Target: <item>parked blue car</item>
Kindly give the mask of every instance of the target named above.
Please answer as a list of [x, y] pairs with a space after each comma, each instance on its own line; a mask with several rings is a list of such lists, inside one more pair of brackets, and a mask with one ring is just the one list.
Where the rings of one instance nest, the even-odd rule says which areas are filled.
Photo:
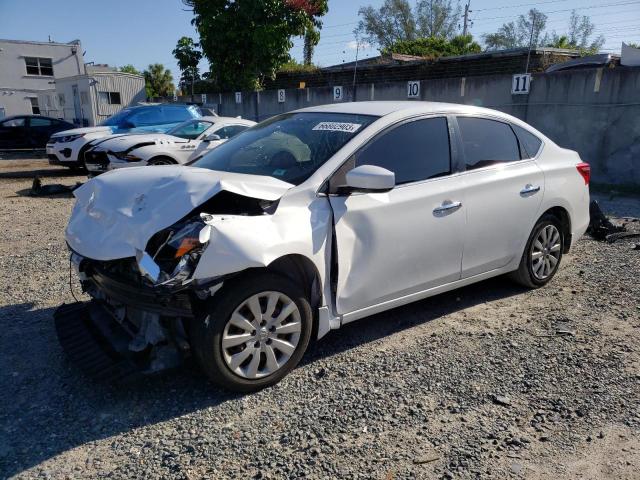
[[100, 126], [79, 128], [58, 132], [51, 136], [46, 146], [46, 151], [50, 164], [66, 166], [70, 168], [84, 168], [84, 154], [91, 146], [89, 142], [115, 134], [136, 133], [165, 132], [183, 121], [201, 117], [198, 107], [191, 105], [159, 104], [128, 107], [108, 118]]

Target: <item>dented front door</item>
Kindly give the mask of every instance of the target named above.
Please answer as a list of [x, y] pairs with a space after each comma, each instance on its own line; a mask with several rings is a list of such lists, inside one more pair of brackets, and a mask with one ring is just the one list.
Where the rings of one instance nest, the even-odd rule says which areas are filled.
[[[335, 234], [337, 245], [338, 275], [336, 298], [336, 307], [339, 314], [344, 314], [455, 281], [460, 278], [465, 222], [464, 206], [460, 197], [462, 191], [458, 177], [444, 177], [424, 182], [398, 186], [386, 193], [366, 193], [329, 197], [334, 213]], [[448, 202], [461, 202], [460, 207], [447, 209]]]

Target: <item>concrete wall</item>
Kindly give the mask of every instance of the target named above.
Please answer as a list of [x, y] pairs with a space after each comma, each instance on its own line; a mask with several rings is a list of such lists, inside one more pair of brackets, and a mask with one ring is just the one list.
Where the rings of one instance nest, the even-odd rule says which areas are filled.
[[[58, 43], [0, 40], [0, 106], [6, 116], [21, 114], [32, 114], [32, 108], [30, 98], [38, 98], [38, 94], [54, 88], [54, 83], [56, 79], [84, 73], [83, 51], [80, 42], [65, 44]], [[26, 70], [25, 57], [51, 58], [54, 76], [29, 75]]]
[[[425, 80], [421, 81], [420, 100], [468, 104], [492, 108], [514, 115], [534, 126], [561, 146], [578, 151], [583, 159], [592, 164], [593, 182], [640, 185], [640, 68], [616, 68], [612, 69], [587, 69], [534, 75], [529, 95], [511, 95], [512, 75], [497, 75]], [[216, 104], [216, 111], [223, 116], [239, 116], [258, 121], [295, 109], [335, 102], [333, 98], [333, 86], [301, 89], [285, 89], [285, 102], [278, 102], [278, 89], [259, 92], [242, 92], [241, 103], [236, 103], [235, 93], [207, 94], [207, 102]], [[388, 100], [407, 100], [407, 82], [358, 84], [354, 90], [350, 85], [344, 85], [343, 101]]]

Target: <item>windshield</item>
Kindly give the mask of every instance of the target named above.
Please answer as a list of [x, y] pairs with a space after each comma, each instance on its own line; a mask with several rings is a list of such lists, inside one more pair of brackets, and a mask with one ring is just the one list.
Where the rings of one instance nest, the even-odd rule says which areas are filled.
[[291, 113], [278, 116], [257, 125], [219, 146], [191, 165], [217, 171], [270, 176], [295, 185], [300, 184], [310, 176], [354, 136], [378, 118], [373, 116], [365, 115], [332, 113]]
[[123, 120], [127, 118], [134, 110], [130, 109], [124, 109], [119, 112], [108, 118], [101, 123], [102, 126], [117, 126], [121, 124]]
[[186, 139], [190, 139], [192, 140], [197, 138], [206, 130], [210, 128], [214, 124], [211, 122], [200, 120], [189, 120], [178, 125], [169, 130], [167, 134]]

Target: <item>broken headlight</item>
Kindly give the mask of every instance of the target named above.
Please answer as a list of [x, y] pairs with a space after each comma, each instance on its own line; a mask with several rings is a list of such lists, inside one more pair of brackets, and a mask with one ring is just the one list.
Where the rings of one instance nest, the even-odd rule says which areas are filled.
[[[183, 284], [190, 279], [199, 258], [209, 238], [200, 233], [209, 229], [201, 218], [197, 217], [182, 221], [154, 235], [149, 242], [145, 253], [152, 259], [159, 268], [160, 272], [155, 279], [148, 277], [156, 283], [168, 284], [172, 285]], [[149, 271], [148, 266], [143, 265], [138, 261], [141, 272]]]

